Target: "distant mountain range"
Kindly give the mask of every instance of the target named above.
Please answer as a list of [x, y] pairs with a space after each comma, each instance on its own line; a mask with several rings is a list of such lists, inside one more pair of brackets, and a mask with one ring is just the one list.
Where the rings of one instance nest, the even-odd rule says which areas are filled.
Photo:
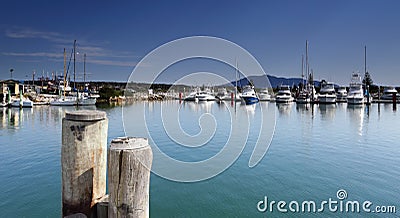
[[[252, 81], [255, 87], [258, 88], [264, 88], [268, 86], [268, 79], [270, 83], [272, 88], [275, 88], [281, 85], [287, 85], [292, 86], [300, 84], [298, 83], [302, 83], [302, 78], [288, 78], [278, 77], [270, 75], [266, 75], [268, 76], [250, 76], [247, 78], [243, 78], [239, 80], [238, 81], [238, 86], [241, 86], [249, 84], [249, 81]], [[314, 86], [318, 87], [320, 84], [320, 82], [314, 80]], [[237, 81], [233, 81], [232, 83], [234, 87]]]

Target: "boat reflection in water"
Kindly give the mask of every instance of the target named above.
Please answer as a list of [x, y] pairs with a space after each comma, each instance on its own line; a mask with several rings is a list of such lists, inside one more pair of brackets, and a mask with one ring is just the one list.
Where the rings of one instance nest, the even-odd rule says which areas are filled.
[[357, 133], [359, 136], [363, 136], [365, 117], [365, 112], [366, 106], [362, 105], [356, 105], [348, 104], [347, 107], [347, 111], [349, 115], [350, 119], [351, 125], [353, 125], [357, 131]]
[[282, 115], [289, 116], [292, 110], [292, 107], [294, 103], [293, 102], [285, 103], [280, 103], [276, 102], [276, 105], [278, 109], [280, 115]]
[[0, 124], [1, 129], [7, 129], [5, 128], [14, 129], [18, 129], [23, 123], [25, 119], [30, 121], [30, 116], [32, 116], [33, 112], [33, 108], [14, 108], [16, 107], [9, 108], [5, 108], [5, 107], [0, 109], [0, 114], [1, 126]]
[[319, 107], [318, 105], [320, 112], [322, 121], [323, 120], [333, 120], [335, 116], [336, 112], [336, 104], [319, 104]]
[[48, 126], [53, 127], [54, 123], [58, 123], [65, 115], [65, 111], [82, 110], [96, 110], [96, 106], [92, 105], [93, 106], [66, 107], [61, 106], [59, 107], [54, 107], [47, 105], [41, 105], [39, 106], [35, 106], [31, 108], [16, 108], [12, 107], [10, 108], [4, 107], [0, 108], [0, 129], [12, 129], [17, 130], [27, 122], [27, 125], [34, 126], [36, 122], [40, 123], [44, 123]]

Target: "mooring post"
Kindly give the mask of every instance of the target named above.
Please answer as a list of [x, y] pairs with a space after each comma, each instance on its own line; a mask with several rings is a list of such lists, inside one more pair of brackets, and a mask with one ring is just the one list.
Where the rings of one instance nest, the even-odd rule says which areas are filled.
[[397, 99], [397, 95], [396, 94], [398, 93], [393, 93], [392, 96], [393, 106], [393, 110], [396, 110], [396, 106], [397, 102], [396, 103]]
[[106, 191], [107, 150], [107, 138], [108, 120], [105, 112], [90, 110], [81, 110], [77, 111], [67, 112], [62, 121], [62, 144], [61, 157], [62, 179], [62, 217], [79, 213], [84, 214], [88, 217], [91, 217], [93, 212], [96, 201], [104, 196]]
[[108, 218], [121, 217], [130, 217], [149, 218], [149, 193], [150, 171], [153, 157], [151, 147], [150, 147], [146, 138], [139, 138], [126, 137], [114, 139], [111, 143], [109, 151], [108, 174], [109, 203], [108, 210]]

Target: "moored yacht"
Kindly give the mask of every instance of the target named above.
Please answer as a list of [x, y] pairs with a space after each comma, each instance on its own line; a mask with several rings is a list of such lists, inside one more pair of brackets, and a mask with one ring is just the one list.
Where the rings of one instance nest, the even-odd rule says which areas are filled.
[[205, 88], [204, 90], [199, 92], [196, 97], [198, 100], [199, 101], [215, 101], [216, 99], [216, 98], [213, 94], [209, 88]]
[[291, 94], [290, 87], [287, 85], [281, 85], [278, 91], [278, 92], [275, 97], [275, 101], [278, 103], [287, 103], [295, 101]]
[[347, 102], [347, 98], [348, 94], [346, 88], [347, 87], [339, 87], [337, 91], [336, 96], [337, 97], [336, 102], [340, 103], [341, 102]]
[[383, 100], [392, 100], [393, 98], [393, 94], [395, 94], [397, 99], [399, 99], [400, 97], [400, 96], [397, 91], [394, 87], [385, 87], [382, 95], [380, 98]]
[[358, 73], [353, 73], [352, 78], [350, 84], [349, 92], [347, 98], [347, 103], [350, 104], [363, 104], [364, 102], [364, 98], [362, 86], [361, 77]]
[[247, 85], [242, 88], [242, 94], [240, 96], [242, 100], [245, 104], [253, 104], [259, 102], [259, 100], [258, 96], [257, 96], [253, 86]]
[[321, 83], [321, 87], [320, 92], [318, 96], [319, 103], [333, 104], [336, 103], [336, 95], [334, 87], [334, 84], [329, 82], [323, 82], [325, 83]]
[[264, 88], [263, 90], [262, 88], [258, 94], [260, 102], [261, 101], [270, 101], [271, 99], [271, 95], [269, 93], [267, 88]]
[[184, 101], [198, 101], [197, 96], [200, 91], [201, 91], [199, 87], [197, 87], [193, 89], [184, 99]]

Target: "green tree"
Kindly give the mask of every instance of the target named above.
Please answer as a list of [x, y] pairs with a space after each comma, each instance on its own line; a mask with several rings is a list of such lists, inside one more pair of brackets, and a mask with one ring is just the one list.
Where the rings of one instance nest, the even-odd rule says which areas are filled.
[[370, 75], [369, 72], [366, 72], [364, 76], [364, 78], [362, 82], [363, 82], [363, 84], [370, 86], [373, 84], [373, 80], [372, 80]]

